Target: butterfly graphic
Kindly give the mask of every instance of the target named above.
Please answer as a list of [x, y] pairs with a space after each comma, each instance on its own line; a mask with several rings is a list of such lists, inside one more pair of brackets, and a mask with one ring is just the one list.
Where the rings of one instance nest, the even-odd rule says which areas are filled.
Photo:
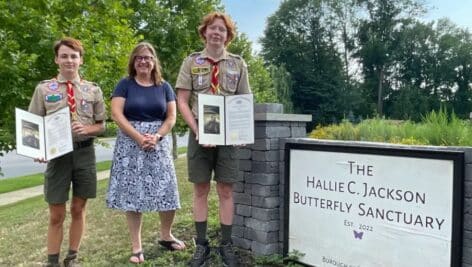
[[360, 241], [363, 237], [364, 232], [358, 232], [355, 230], [353, 230], [355, 240], [356, 239], [360, 239]]

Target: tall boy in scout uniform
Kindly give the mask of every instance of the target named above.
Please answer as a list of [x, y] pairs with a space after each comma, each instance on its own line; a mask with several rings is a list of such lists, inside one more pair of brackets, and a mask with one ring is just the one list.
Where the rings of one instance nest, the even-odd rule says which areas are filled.
[[48, 262], [45, 266], [60, 266], [59, 261], [60, 250], [63, 237], [63, 223], [66, 216], [66, 203], [69, 198], [69, 192], [72, 183], [72, 200], [70, 205], [71, 223], [69, 230], [69, 251], [64, 260], [64, 266], [78, 266], [78, 260], [77, 255], [85, 226], [85, 210], [87, 199], [96, 197], [96, 177], [95, 154], [93, 143], [93, 137], [105, 131], [104, 122], [106, 118], [104, 102], [101, 89], [94, 83], [82, 80], [79, 75], [79, 68], [83, 63], [83, 48], [81, 42], [72, 38], [64, 38], [54, 43], [55, 61], [59, 68], [58, 76], [50, 80], [46, 80], [39, 83], [34, 92], [29, 108], [30, 112], [43, 116], [53, 113], [69, 105], [71, 111], [72, 129], [74, 151], [48, 162], [41, 158], [34, 161], [47, 163], [44, 187], [45, 200], [49, 203], [49, 220], [47, 238], [47, 244]]
[[188, 144], [188, 164], [189, 180], [194, 183], [193, 208], [196, 231], [196, 250], [189, 266], [203, 266], [209, 258], [210, 249], [207, 236], [208, 194], [210, 190], [211, 177], [213, 172], [219, 199], [219, 214], [222, 238], [219, 249], [224, 266], [238, 266], [238, 261], [234, 254], [232, 247], [231, 234], [234, 208], [233, 197], [233, 183], [238, 179], [238, 161], [235, 157], [236, 148], [232, 146], [211, 146], [198, 144], [198, 123], [204, 123], [198, 120], [198, 94], [208, 94], [229, 95], [250, 93], [250, 89], [246, 64], [240, 56], [232, 54], [226, 51], [226, 47], [235, 35], [235, 25], [227, 15], [217, 12], [213, 12], [204, 17], [199, 28], [199, 34], [205, 42], [205, 47], [203, 51], [192, 54], [184, 60], [179, 73], [176, 86], [178, 95], [178, 108], [191, 131]]

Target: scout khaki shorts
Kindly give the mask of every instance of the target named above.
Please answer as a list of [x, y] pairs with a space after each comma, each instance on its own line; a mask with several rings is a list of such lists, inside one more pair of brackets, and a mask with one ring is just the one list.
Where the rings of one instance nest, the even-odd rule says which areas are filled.
[[72, 195], [86, 199], [89, 198], [95, 198], [97, 189], [97, 181], [95, 157], [95, 152], [93, 144], [89, 146], [76, 149], [74, 151], [60, 157], [54, 159], [48, 162], [45, 174], [44, 193], [46, 202], [50, 204], [61, 204], [66, 202], [69, 198], [70, 185], [72, 184]]
[[205, 148], [198, 144], [193, 133], [189, 133], [187, 152], [188, 170], [189, 181], [193, 183], [203, 183], [211, 181], [212, 170], [214, 173], [214, 180], [218, 182], [233, 183], [238, 180], [239, 170], [239, 161], [237, 158], [237, 148], [232, 146], [218, 146], [210, 148]]

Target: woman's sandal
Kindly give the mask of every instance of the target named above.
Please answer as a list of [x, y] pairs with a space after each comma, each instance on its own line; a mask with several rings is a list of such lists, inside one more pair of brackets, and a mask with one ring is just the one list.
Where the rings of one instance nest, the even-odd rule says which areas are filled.
[[139, 264], [144, 262], [144, 256], [142, 251], [138, 251], [140, 252], [132, 253], [132, 254], [130, 258], [129, 257], [129, 262], [135, 264]]
[[169, 241], [163, 240], [159, 240], [158, 243], [160, 245], [164, 248], [170, 251], [177, 251], [184, 250], [186, 247], [184, 242], [180, 240], [176, 239]]

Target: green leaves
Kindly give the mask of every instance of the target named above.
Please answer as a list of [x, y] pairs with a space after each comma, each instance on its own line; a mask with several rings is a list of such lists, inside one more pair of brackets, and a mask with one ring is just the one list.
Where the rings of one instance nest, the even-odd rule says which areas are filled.
[[[420, 120], [421, 116], [433, 110], [438, 110], [441, 103], [450, 110], [454, 109], [459, 118], [468, 118], [472, 108], [472, 55], [472, 43], [470, 31], [459, 28], [448, 20], [427, 23], [421, 22], [419, 15], [426, 12], [422, 1], [414, 0], [326, 0], [287, 0], [282, 3], [276, 13], [268, 19], [265, 35], [262, 39], [264, 60], [276, 66], [283, 66], [288, 71], [291, 87], [290, 100], [296, 108], [296, 112], [313, 114], [315, 124], [339, 121], [348, 114], [357, 117], [371, 117], [377, 115], [398, 119]], [[287, 87], [275, 80], [281, 77], [272, 76], [277, 94], [288, 96], [285, 92]]]
[[[284, 77], [290, 77], [291, 81], [278, 81], [276, 89], [278, 95], [290, 96], [291, 99], [280, 100], [287, 103], [292, 102], [296, 112], [312, 114], [315, 121], [319, 123], [331, 122], [342, 116], [344, 108], [337, 103], [343, 99], [342, 91], [346, 82], [342, 62], [332, 32], [335, 24], [331, 24], [327, 14], [332, 11], [321, 1], [316, 0], [308, 1], [292, 0], [283, 2], [277, 12], [268, 19], [268, 25], [265, 31], [265, 36], [262, 40], [263, 48], [262, 54], [267, 61], [276, 66], [283, 65], [288, 74]], [[293, 93], [287, 94], [287, 84], [291, 85]]]
[[27, 108], [33, 91], [37, 83], [42, 80], [51, 78], [57, 75], [57, 67], [54, 63], [53, 41], [65, 36], [71, 36], [81, 40], [85, 48], [84, 65], [81, 71], [83, 78], [96, 82], [102, 87], [105, 97], [109, 96], [118, 79], [125, 74], [128, 53], [136, 42], [135, 31], [128, 23], [129, 17], [133, 14], [132, 10], [122, 7], [119, 2], [110, 0], [94, 1], [72, 1], [50, 0], [48, 1], [0, 1], [0, 23], [2, 27], [0, 31], [0, 113], [2, 117], [0, 124], [2, 131], [0, 135], [0, 151], [8, 151], [14, 148], [14, 107]]

